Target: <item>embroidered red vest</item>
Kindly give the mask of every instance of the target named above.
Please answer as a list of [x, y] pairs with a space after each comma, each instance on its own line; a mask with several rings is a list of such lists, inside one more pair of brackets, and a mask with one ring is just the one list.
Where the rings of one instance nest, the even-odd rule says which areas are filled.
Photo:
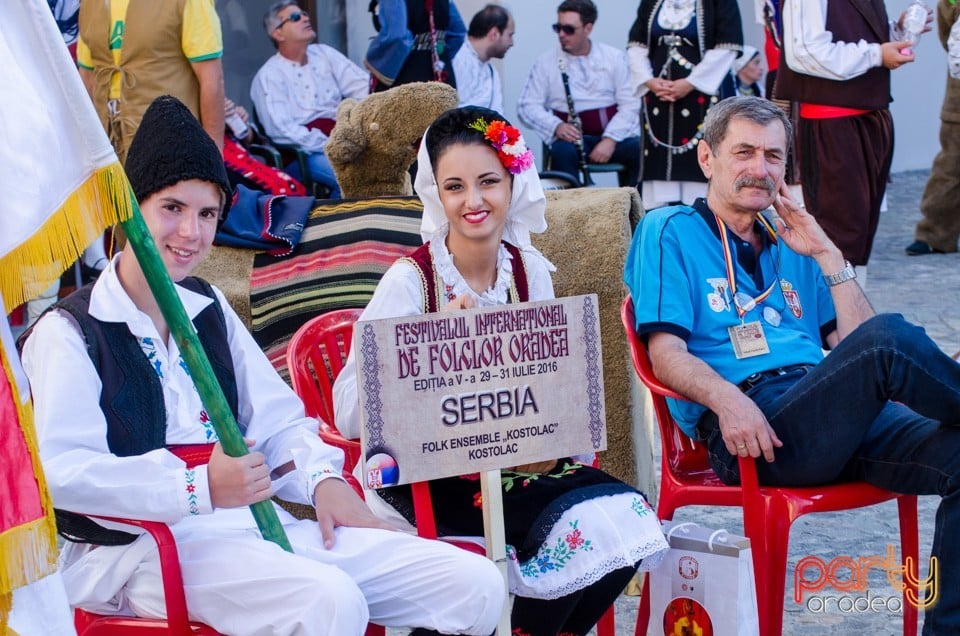
[[[435, 269], [427, 242], [409, 256], [401, 259], [410, 264], [417, 270], [420, 276], [424, 300], [424, 313], [437, 313], [447, 302], [443, 280]], [[512, 257], [513, 277], [508, 294], [509, 303], [525, 302], [529, 300], [529, 290], [525, 264], [521, 250], [509, 243], [504, 242], [503, 244]]]

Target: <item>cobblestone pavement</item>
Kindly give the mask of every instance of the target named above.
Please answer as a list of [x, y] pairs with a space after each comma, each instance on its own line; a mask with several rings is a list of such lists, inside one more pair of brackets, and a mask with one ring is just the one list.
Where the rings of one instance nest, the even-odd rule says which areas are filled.
[[[897, 504], [889, 502], [866, 509], [804, 516], [792, 526], [787, 577], [784, 583], [785, 604], [784, 634], [788, 636], [820, 636], [831, 633], [889, 636], [902, 633], [901, 614], [876, 604], [877, 611], [844, 611], [838, 608], [838, 597], [848, 597], [840, 605], [845, 609], [858, 597], [890, 599], [889, 607], [899, 608], [900, 594], [890, 586], [883, 571], [878, 569], [871, 571], [866, 592], [844, 592], [825, 590], [821, 594], [831, 596], [826, 611], [820, 611], [820, 600], [798, 603], [793, 600], [795, 566], [798, 560], [808, 555], [819, 557], [826, 561], [843, 556], [858, 558], [886, 554], [888, 543], [896, 546], [899, 559]], [[903, 248], [913, 240], [914, 227], [920, 216], [918, 207], [928, 171], [913, 171], [894, 174], [888, 190], [888, 209], [882, 214], [868, 270], [866, 292], [878, 312], [900, 312], [910, 321], [924, 326], [933, 339], [949, 354], [960, 349], [960, 304], [955, 299], [960, 287], [960, 254], [907, 257]], [[715, 528], [724, 528], [733, 533], [742, 533], [742, 517], [739, 509], [688, 507], [678, 511], [674, 519], [695, 522]], [[921, 497], [919, 510], [921, 575], [926, 575], [937, 497]], [[617, 603], [617, 636], [633, 635], [639, 597], [623, 595]], [[398, 636], [406, 631], [390, 630], [391, 636]]]

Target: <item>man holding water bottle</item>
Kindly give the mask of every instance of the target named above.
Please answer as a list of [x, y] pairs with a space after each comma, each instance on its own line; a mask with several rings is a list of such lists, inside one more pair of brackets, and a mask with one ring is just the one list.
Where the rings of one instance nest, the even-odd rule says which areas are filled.
[[932, 11], [917, 1], [894, 22], [889, 22], [883, 0], [856, 3], [851, 0], [784, 0], [782, 61], [774, 89], [775, 98], [799, 102], [799, 163], [805, 205], [851, 264], [857, 267], [859, 278], [864, 279], [892, 159], [893, 147], [893, 123], [888, 107], [891, 100], [890, 71], [915, 60], [912, 46], [921, 34], [931, 29]]

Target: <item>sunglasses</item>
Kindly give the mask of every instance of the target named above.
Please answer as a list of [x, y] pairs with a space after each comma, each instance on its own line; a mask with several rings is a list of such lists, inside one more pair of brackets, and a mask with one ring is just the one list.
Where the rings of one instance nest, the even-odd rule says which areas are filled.
[[280, 28], [288, 22], [299, 22], [303, 17], [308, 17], [306, 11], [295, 11], [286, 18], [279, 23], [275, 28], [275, 30]]
[[562, 31], [565, 34], [569, 36], [575, 34], [580, 27], [567, 24], [562, 24], [556, 23], [552, 25], [553, 31], [558, 34]]

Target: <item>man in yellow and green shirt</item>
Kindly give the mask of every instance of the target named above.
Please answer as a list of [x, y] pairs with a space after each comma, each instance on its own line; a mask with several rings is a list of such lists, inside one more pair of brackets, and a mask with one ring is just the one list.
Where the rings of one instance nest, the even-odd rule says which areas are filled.
[[77, 60], [81, 76], [120, 159], [125, 160], [127, 150], [144, 112], [155, 97], [164, 94], [176, 95], [197, 117], [206, 131], [222, 148], [224, 125], [224, 93], [222, 60], [223, 48], [220, 22], [211, 0], [80, 0], [80, 36], [77, 49]]

